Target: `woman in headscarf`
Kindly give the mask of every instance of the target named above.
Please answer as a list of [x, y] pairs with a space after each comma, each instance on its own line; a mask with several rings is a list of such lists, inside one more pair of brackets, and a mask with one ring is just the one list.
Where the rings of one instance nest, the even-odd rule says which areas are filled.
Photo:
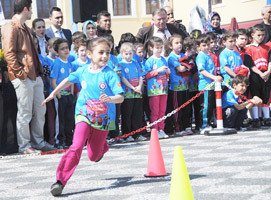
[[219, 14], [216, 12], [215, 11], [211, 12], [208, 16], [208, 20], [204, 28], [204, 33], [211, 32], [213, 32], [217, 34], [220, 39], [221, 37], [221, 35], [226, 31], [225, 29], [221, 29], [220, 26], [221, 19]]
[[88, 20], [84, 22], [83, 25], [82, 30], [85, 35], [86, 35], [88, 41], [89, 40], [97, 37], [96, 31], [97, 33], [97, 28], [95, 22], [91, 20]]

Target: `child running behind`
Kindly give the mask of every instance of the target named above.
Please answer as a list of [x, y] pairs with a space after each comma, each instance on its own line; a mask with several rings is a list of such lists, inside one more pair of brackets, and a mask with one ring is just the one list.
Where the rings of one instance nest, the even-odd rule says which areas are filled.
[[123, 91], [118, 75], [111, 69], [107, 65], [110, 53], [110, 44], [105, 38], [95, 38], [87, 42], [87, 54], [91, 61], [91, 64], [87, 67], [80, 68], [75, 72], [71, 73], [68, 78], [64, 79], [42, 104], [43, 106], [57, 95], [62, 89], [70, 86], [74, 83], [80, 82], [82, 87], [76, 104], [75, 113], [76, 124], [73, 142], [69, 149], [62, 158], [58, 166], [56, 174], [56, 182], [51, 187], [51, 192], [53, 196], [57, 196], [61, 195], [62, 191], [70, 177], [71, 177], [80, 160], [81, 154], [86, 141], [87, 141], [87, 150], [89, 159], [92, 161], [98, 162], [109, 149], [106, 139], [109, 130], [115, 129], [115, 103], [120, 103], [124, 100], [122, 95]]

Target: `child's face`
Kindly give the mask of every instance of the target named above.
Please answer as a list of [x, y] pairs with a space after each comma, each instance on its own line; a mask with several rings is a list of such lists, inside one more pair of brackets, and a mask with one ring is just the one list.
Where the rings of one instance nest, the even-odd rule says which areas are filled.
[[210, 51], [214, 51], [216, 49], [217, 45], [217, 40], [210, 40]]
[[263, 31], [256, 31], [256, 32], [251, 34], [253, 39], [253, 42], [259, 44], [263, 41], [265, 36], [265, 32]]
[[213, 16], [213, 17], [211, 21], [211, 25], [214, 29], [215, 28], [219, 27], [220, 23], [220, 20], [218, 16], [217, 15]]
[[181, 38], [177, 38], [173, 39], [171, 46], [173, 52], [178, 54], [179, 53], [181, 52], [182, 48], [182, 42]]
[[157, 44], [154, 44], [153, 48], [152, 46], [151, 49], [152, 51], [154, 56], [156, 57], [160, 57], [163, 50], [163, 44], [159, 43], [155, 43]]
[[144, 48], [142, 47], [138, 47], [136, 50], [136, 54], [142, 59], [144, 55]]
[[63, 59], [61, 60], [66, 60], [69, 56], [70, 53], [68, 43], [64, 42], [60, 44], [58, 50], [57, 55], [58, 53], [59, 58]]
[[200, 43], [200, 45], [198, 46], [200, 50], [201, 52], [202, 50], [202, 52], [207, 54], [209, 51], [209, 43]]
[[86, 60], [86, 46], [80, 46], [78, 49], [78, 57], [82, 60]]
[[131, 49], [125, 49], [121, 54], [121, 55], [124, 61], [125, 60], [126, 62], [130, 62], [132, 60], [133, 54], [133, 50]]
[[106, 44], [108, 43], [103, 42], [98, 44], [97, 44], [92, 51], [89, 51], [88, 49], [87, 54], [88, 56], [91, 60], [91, 64], [99, 68], [101, 68], [107, 65], [108, 62], [110, 57], [110, 47]]
[[233, 84], [233, 88], [238, 92], [242, 94], [244, 94], [246, 92], [247, 88], [247, 86], [245, 82], [241, 82], [243, 83], [234, 84], [236, 83]]
[[54, 47], [48, 46], [48, 51], [51, 57], [55, 58], [56, 57], [56, 53], [53, 48]]
[[236, 38], [234, 37], [229, 37], [225, 42], [224, 40], [224, 44], [227, 49], [233, 50], [236, 44]]
[[242, 48], [246, 46], [248, 41], [248, 36], [246, 35], [239, 35], [237, 39], [236, 40], [236, 45], [240, 48]]

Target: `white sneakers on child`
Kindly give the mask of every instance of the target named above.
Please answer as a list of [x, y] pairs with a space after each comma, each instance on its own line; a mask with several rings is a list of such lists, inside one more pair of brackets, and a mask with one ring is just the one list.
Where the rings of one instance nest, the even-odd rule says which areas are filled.
[[194, 134], [194, 132], [190, 129], [192, 128], [186, 128], [186, 130], [182, 131], [176, 132], [176, 135], [182, 136]]
[[170, 137], [162, 130], [158, 131], [157, 132], [159, 140], [160, 139], [164, 139]]

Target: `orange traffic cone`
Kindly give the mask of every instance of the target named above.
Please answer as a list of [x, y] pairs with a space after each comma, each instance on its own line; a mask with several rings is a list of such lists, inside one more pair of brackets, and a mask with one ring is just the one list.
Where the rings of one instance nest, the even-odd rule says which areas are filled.
[[151, 135], [149, 151], [148, 160], [148, 165], [147, 174], [143, 175], [146, 177], [156, 177], [167, 176], [168, 174], [166, 171], [162, 154], [160, 144], [157, 133], [157, 131], [156, 129], [152, 129], [151, 131]]

